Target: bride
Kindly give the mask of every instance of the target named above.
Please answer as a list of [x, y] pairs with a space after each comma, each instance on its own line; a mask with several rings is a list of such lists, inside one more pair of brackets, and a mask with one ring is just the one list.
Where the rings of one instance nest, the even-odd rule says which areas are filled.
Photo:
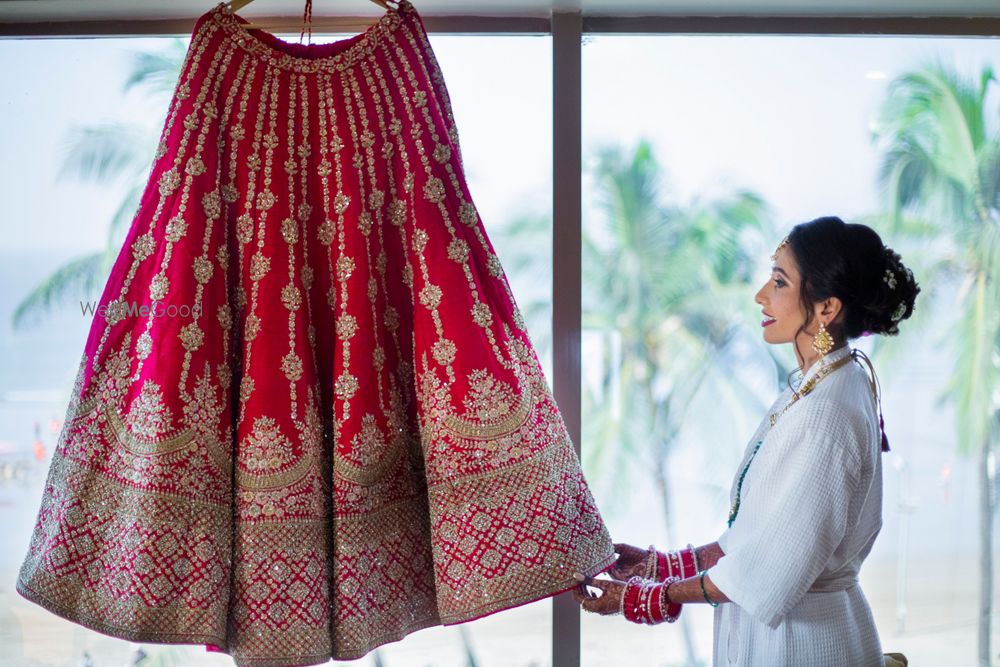
[[754, 298], [762, 309], [763, 338], [770, 344], [792, 344], [802, 375], [777, 398], [748, 442], [744, 457], [734, 475], [727, 527], [715, 543], [668, 552], [617, 544], [619, 557], [606, 578], [577, 577], [583, 584], [573, 593], [585, 610], [605, 615], [621, 614], [631, 622], [650, 624], [676, 620], [684, 604], [700, 603], [714, 606], [714, 665], [879, 666], [895, 662], [883, 655], [875, 624], [857, 575], [881, 528], [882, 451], [888, 451], [874, 370], [864, 353], [850, 348], [847, 341], [868, 334], [896, 335], [900, 321], [911, 315], [919, 289], [910, 270], [871, 228], [831, 216], [796, 225], [772, 255], [771, 277]]

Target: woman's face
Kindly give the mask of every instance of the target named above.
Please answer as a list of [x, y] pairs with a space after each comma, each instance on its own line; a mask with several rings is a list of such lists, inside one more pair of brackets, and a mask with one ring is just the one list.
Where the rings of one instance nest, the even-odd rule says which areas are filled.
[[786, 245], [778, 250], [772, 263], [772, 270], [770, 278], [755, 295], [755, 302], [762, 306], [762, 317], [763, 337], [766, 342], [771, 344], [792, 343], [795, 339], [796, 335], [806, 318], [800, 300], [800, 277], [789, 247]]

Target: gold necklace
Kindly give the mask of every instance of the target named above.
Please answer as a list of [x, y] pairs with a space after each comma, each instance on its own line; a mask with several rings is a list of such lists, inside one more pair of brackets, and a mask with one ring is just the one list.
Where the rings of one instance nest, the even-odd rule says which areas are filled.
[[[799, 391], [793, 393], [793, 399], [778, 412], [770, 415], [770, 426], [773, 427], [777, 420], [788, 408], [802, 397], [811, 392], [820, 381], [854, 358], [853, 352], [831, 364], [823, 367], [812, 377], [807, 381]], [[740, 509], [742, 485], [749, 468], [762, 444], [762, 440], [758, 440], [755, 447], [741, 473], [738, 480], [736, 497], [729, 514], [727, 525], [732, 526]]]
[[770, 415], [770, 425], [773, 427], [780, 416], [790, 407], [801, 398], [811, 392], [820, 381], [853, 359], [853, 355], [849, 354], [844, 357], [829, 365], [823, 367], [804, 384], [800, 390], [793, 392], [793, 397], [791, 401], [783, 407], [780, 411]]

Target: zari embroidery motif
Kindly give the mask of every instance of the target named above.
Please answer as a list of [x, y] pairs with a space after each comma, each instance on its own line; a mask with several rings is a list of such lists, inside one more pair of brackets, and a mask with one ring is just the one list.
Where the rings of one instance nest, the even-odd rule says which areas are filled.
[[87, 627], [132, 641], [212, 645], [231, 655], [239, 666], [274, 667], [356, 658], [423, 627], [462, 622], [572, 588], [574, 572], [597, 573], [613, 561], [612, 545], [463, 175], [457, 130], [441, 72], [415, 9], [405, 0], [362, 35], [330, 45], [295, 46], [248, 30], [220, 4], [197, 21], [157, 147], [147, 188], [117, 261], [83, 355], [17, 589], [26, 598]]

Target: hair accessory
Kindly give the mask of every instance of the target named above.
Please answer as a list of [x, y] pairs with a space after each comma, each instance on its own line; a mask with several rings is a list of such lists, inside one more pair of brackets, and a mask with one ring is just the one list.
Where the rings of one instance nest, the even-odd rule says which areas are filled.
[[897, 284], [896, 276], [892, 269], [887, 268], [884, 276], [883, 281], [888, 284], [889, 288], [894, 290]]
[[789, 242], [789, 238], [787, 235], [778, 245], [775, 250], [771, 257], [772, 261], [776, 261], [777, 255]]
[[901, 320], [906, 311], [906, 306], [905, 302], [901, 302], [894, 311], [891, 316], [892, 322], [897, 322]]

